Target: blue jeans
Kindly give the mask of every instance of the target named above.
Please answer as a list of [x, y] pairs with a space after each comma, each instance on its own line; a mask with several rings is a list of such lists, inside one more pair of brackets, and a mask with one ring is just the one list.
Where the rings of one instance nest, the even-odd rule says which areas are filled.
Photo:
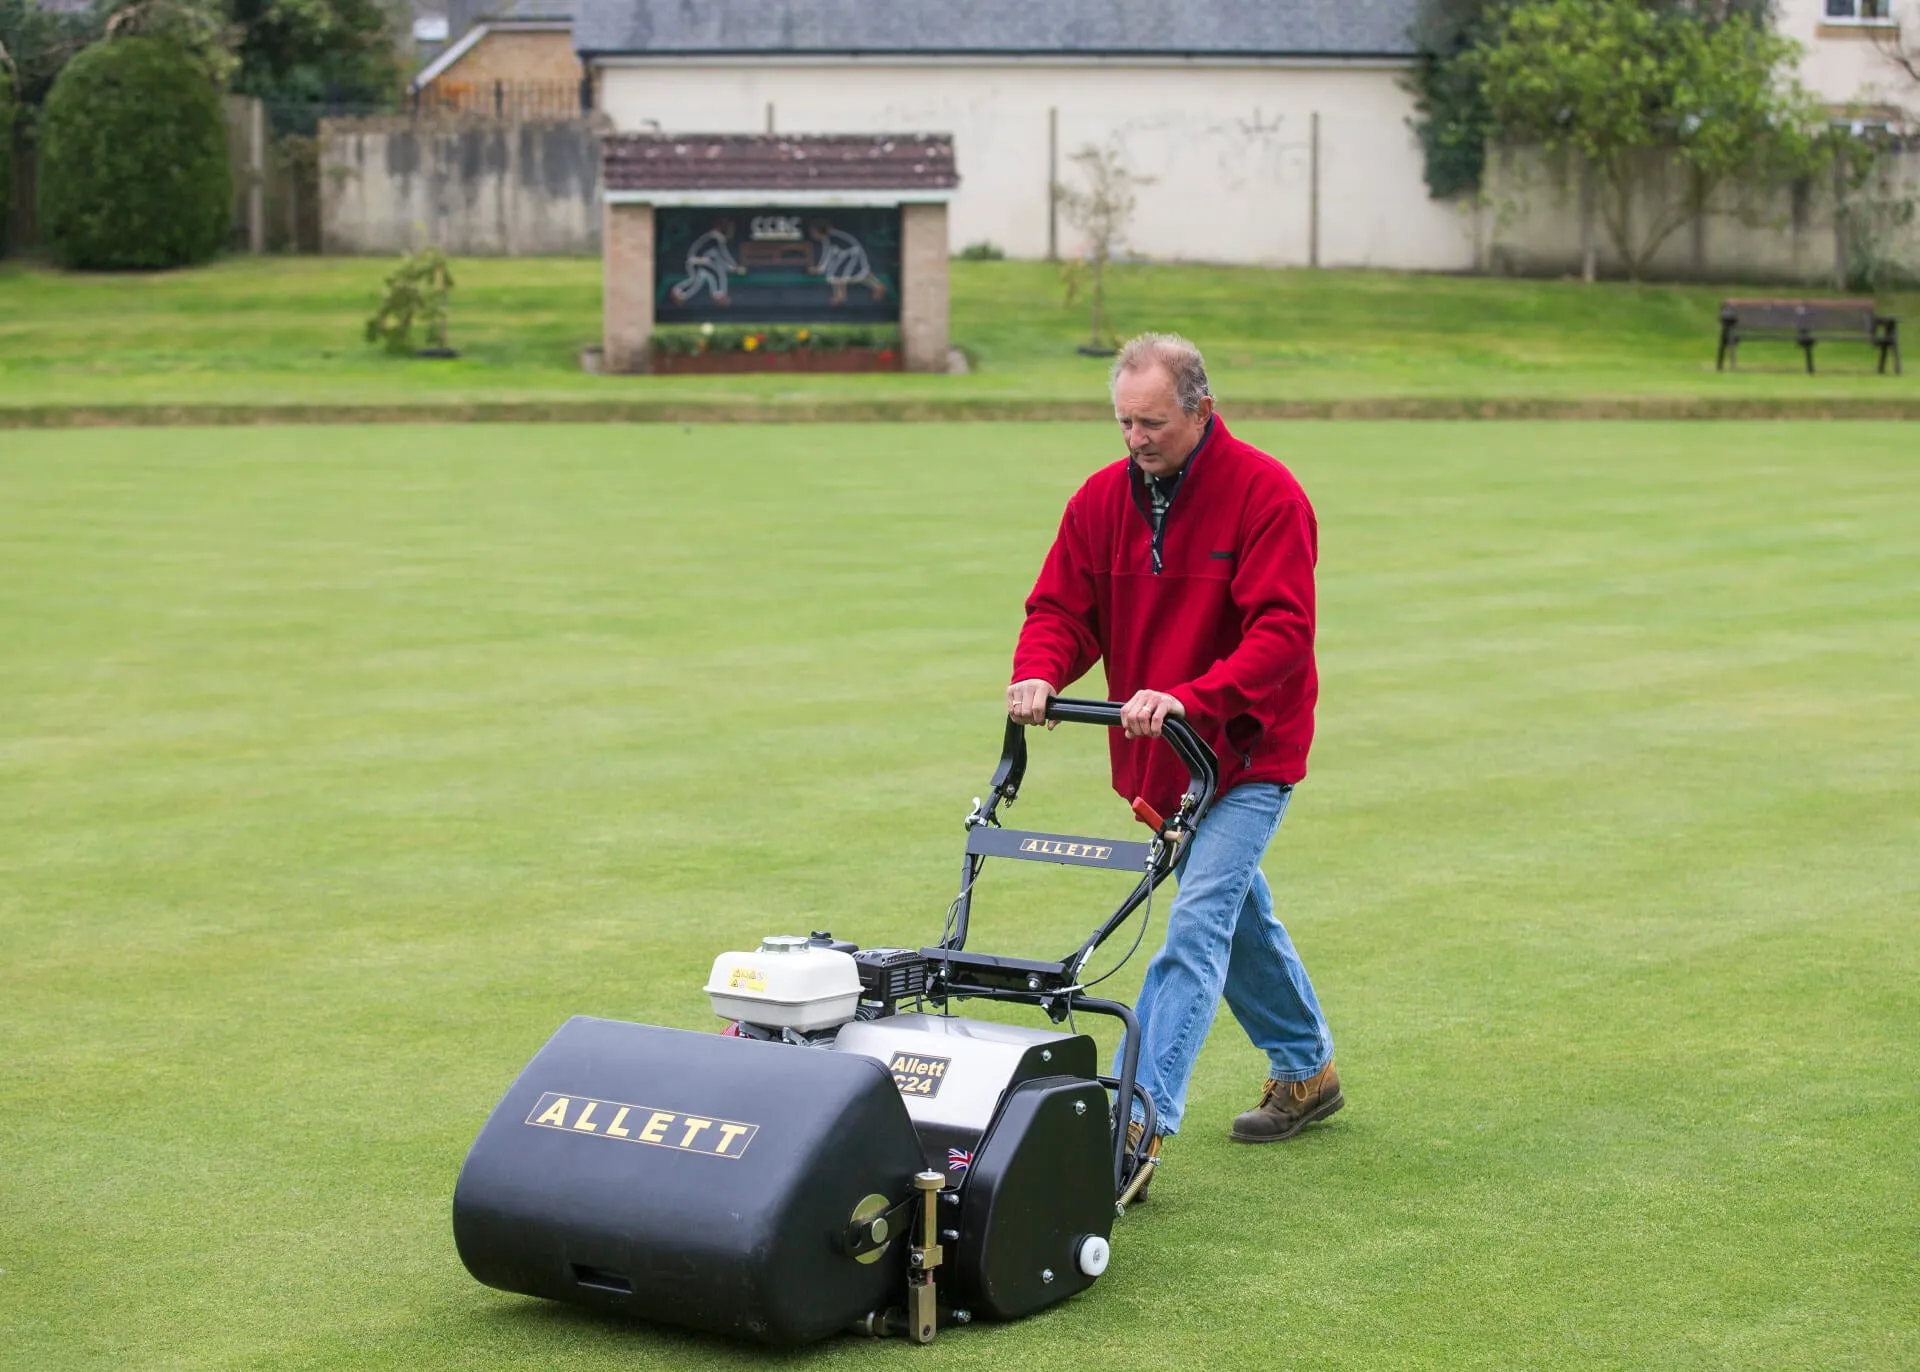
[[1223, 993], [1230, 1009], [1255, 1046], [1267, 1053], [1272, 1078], [1284, 1081], [1306, 1080], [1324, 1069], [1334, 1056], [1332, 1038], [1306, 972], [1274, 910], [1272, 893], [1259, 864], [1287, 809], [1292, 787], [1250, 782], [1237, 787], [1215, 802], [1177, 865], [1178, 893], [1171, 904], [1165, 942], [1148, 967], [1135, 1009], [1143, 1031], [1138, 1078], [1157, 1108], [1157, 1133], [1176, 1133], [1184, 1111], [1188, 1083]]

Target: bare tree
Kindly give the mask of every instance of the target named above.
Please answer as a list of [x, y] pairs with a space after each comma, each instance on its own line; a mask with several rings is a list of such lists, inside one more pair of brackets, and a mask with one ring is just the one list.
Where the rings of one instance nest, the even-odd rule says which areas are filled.
[[[1905, 75], [1912, 84], [1920, 85], [1920, 36], [1912, 32], [1907, 20], [1894, 25], [1870, 30], [1873, 43], [1882, 56]], [[1913, 118], [1913, 111], [1907, 110], [1908, 118]]]
[[[1090, 281], [1091, 318], [1088, 351], [1111, 352], [1114, 342], [1106, 321], [1104, 274], [1116, 246], [1121, 243], [1136, 206], [1135, 189], [1152, 183], [1155, 178], [1134, 173], [1127, 166], [1117, 141], [1106, 145], [1086, 144], [1068, 158], [1083, 170], [1084, 188], [1055, 181], [1051, 192], [1068, 222], [1086, 236], [1084, 266]], [[1077, 290], [1077, 276], [1069, 277], [1069, 304]]]

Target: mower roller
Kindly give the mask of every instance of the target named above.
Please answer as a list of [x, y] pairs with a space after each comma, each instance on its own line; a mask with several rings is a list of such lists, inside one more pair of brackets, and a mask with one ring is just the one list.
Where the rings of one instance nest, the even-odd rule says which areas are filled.
[[[716, 1012], [732, 1022], [720, 1036], [581, 1016], [565, 1022], [526, 1067], [481, 1128], [453, 1194], [453, 1236], [466, 1269], [483, 1284], [669, 1324], [789, 1346], [847, 1330], [931, 1341], [939, 1324], [1022, 1318], [1088, 1288], [1107, 1268], [1112, 1223], [1151, 1175], [1152, 1100], [1135, 1084], [1141, 1032], [1130, 1006], [1090, 995], [1085, 969], [1096, 950], [1151, 901], [1216, 796], [1218, 763], [1208, 745], [1180, 718], [1167, 718], [1162, 735], [1191, 777], [1177, 811], [1164, 819], [1138, 799], [1133, 811], [1154, 832], [1148, 843], [1006, 829], [998, 815], [1015, 801], [1027, 767], [1026, 729], [1010, 719], [988, 796], [968, 813], [961, 884], [936, 947], [864, 949], [826, 933], [767, 937], [756, 951], [721, 953], [705, 989]], [[991, 955], [966, 949], [974, 888], [988, 858], [1030, 860], [1139, 874], [1131, 892], [1076, 950], [1057, 961]], [[1051, 1027], [1013, 1025], [954, 1016], [951, 1006], [968, 998], [1019, 1003], [1042, 1010]], [[1076, 1030], [1078, 1014], [1109, 1015], [1123, 1027], [1118, 1077], [1101, 1076], [1094, 1038]], [[1052, 698], [1047, 719], [1119, 728], [1119, 703]], [[1149, 1124], [1138, 1147], [1128, 1146], [1129, 1103], [1138, 1102]]]

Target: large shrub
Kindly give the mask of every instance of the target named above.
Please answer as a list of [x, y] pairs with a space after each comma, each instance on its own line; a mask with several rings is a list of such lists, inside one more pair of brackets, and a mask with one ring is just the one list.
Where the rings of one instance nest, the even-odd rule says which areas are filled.
[[138, 37], [95, 43], [64, 67], [46, 101], [40, 139], [40, 210], [42, 231], [66, 266], [93, 269], [151, 269], [185, 265], [210, 258], [226, 243], [231, 227], [233, 194], [220, 96], [201, 66], [175, 45], [159, 39]]

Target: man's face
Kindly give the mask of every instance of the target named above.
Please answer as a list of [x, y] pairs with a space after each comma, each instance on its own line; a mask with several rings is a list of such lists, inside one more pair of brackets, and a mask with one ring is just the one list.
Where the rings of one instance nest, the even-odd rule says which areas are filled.
[[1163, 477], [1178, 472], [1198, 443], [1213, 410], [1211, 397], [1203, 397], [1197, 410], [1190, 415], [1180, 408], [1172, 376], [1165, 367], [1156, 364], [1122, 373], [1114, 387], [1115, 411], [1129, 454], [1148, 476]]

